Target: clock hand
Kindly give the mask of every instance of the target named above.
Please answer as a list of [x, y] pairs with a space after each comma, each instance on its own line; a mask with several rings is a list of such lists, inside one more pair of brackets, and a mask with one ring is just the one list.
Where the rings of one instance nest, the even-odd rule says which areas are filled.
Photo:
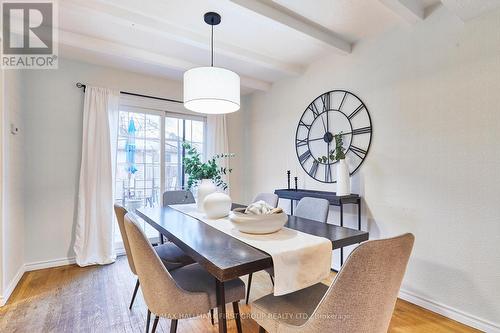
[[327, 109], [326, 113], [327, 117], [327, 127], [326, 131], [329, 132], [329, 113]]
[[322, 115], [320, 115], [322, 122], [325, 132], [327, 132], [327, 124], [325, 127], [325, 124], [324, 119]]

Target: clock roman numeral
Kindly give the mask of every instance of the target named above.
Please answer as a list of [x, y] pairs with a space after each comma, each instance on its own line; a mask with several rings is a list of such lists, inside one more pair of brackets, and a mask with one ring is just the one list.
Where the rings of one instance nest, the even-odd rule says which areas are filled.
[[366, 126], [368, 127], [357, 128], [359, 129], [353, 129], [351, 133], [353, 135], [357, 135], [362, 134], [371, 133], [371, 126]]
[[364, 157], [367, 153], [368, 152], [360, 148], [353, 145], [351, 145], [349, 149], [350, 151], [361, 159], [365, 158]]
[[351, 119], [365, 107], [362, 103], [359, 107], [358, 105], [358, 108], [351, 113], [348, 117], [349, 121]]
[[318, 117], [320, 113], [316, 106], [314, 102], [313, 102], [308, 106], [308, 110], [309, 109], [313, 112], [314, 118]]
[[332, 180], [331, 168], [331, 164], [326, 164], [325, 167], [325, 182], [331, 182]]
[[331, 94], [327, 93], [323, 95], [322, 94], [321, 98], [323, 105], [323, 111], [331, 110], [330, 109], [330, 95]]
[[299, 160], [301, 164], [305, 163], [311, 156], [311, 153], [308, 149], [307, 151], [303, 153], [303, 154], [299, 156]]
[[307, 137], [306, 139], [297, 139], [296, 142], [296, 146], [299, 147], [306, 146], [308, 143]]
[[339, 106], [339, 111], [341, 111], [345, 100], [347, 96], [347, 92], [345, 92], [343, 97]]
[[305, 124], [302, 120], [300, 120], [299, 125], [302, 126], [306, 127], [309, 131], [311, 127], [311, 124], [307, 125], [309, 124]]
[[320, 163], [316, 160], [314, 160], [313, 164], [309, 172], [310, 176], [314, 178], [315, 178], [318, 168], [319, 164]]

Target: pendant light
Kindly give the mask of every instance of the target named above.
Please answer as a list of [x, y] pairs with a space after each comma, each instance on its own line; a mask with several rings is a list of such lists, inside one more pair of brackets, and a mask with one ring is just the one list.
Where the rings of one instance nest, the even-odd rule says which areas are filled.
[[184, 73], [184, 106], [189, 110], [196, 112], [208, 114], [221, 114], [230, 113], [239, 110], [240, 106], [240, 79], [239, 75], [227, 69], [213, 66], [214, 53], [213, 48], [213, 28], [221, 22], [221, 16], [213, 12], [209, 12], [204, 15], [204, 21], [211, 26], [211, 66], [193, 68]]

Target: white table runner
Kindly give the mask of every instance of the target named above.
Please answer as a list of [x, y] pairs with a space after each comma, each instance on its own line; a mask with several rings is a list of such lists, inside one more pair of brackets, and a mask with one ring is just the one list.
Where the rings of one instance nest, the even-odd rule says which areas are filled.
[[290, 293], [310, 286], [320, 282], [329, 276], [331, 264], [332, 244], [328, 239], [300, 232], [289, 228], [285, 228], [273, 234], [257, 235], [242, 233], [236, 229], [227, 217], [220, 219], [208, 219], [205, 214], [197, 211], [195, 204], [185, 204], [181, 205], [171, 205], [172, 208], [197, 219], [227, 234], [267, 253], [272, 257], [275, 277], [274, 295], [278, 296]]

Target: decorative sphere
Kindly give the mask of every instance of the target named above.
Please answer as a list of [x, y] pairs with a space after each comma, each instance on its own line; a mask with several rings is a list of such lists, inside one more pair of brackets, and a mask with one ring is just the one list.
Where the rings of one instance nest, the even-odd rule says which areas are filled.
[[232, 202], [231, 198], [227, 195], [223, 193], [213, 193], [206, 196], [203, 202], [203, 208], [206, 214], [207, 218], [214, 219], [220, 218], [224, 217], [228, 215], [231, 209]]

